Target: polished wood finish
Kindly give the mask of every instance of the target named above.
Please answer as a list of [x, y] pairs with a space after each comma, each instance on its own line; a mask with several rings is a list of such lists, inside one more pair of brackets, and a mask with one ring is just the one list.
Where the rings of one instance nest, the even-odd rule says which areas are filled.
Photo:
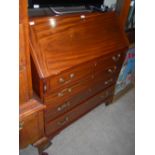
[[28, 42], [29, 38], [28, 23], [27, 11], [26, 4], [27, 4], [26, 0], [20, 0], [19, 3], [19, 80], [19, 102], [20, 104], [24, 104], [24, 102], [27, 102], [31, 97], [32, 99], [32, 84], [31, 77], [30, 60], [29, 44]]
[[[53, 89], [56, 88], [57, 83], [65, 80], [65, 83], [69, 81], [79, 80], [80, 76], [87, 76], [85, 74], [89, 73], [89, 70], [85, 73], [83, 68], [83, 74], [79, 75], [74, 68], [79, 69], [77, 67], [81, 68], [80, 65], [86, 66], [86, 63], [91, 63], [97, 58], [111, 54], [117, 51], [120, 52], [127, 50], [128, 42], [125, 36], [124, 31], [121, 31], [119, 24], [117, 15], [113, 12], [103, 14], [101, 13], [90, 13], [83, 15], [86, 19], [81, 19], [81, 15], [59, 16], [50, 17], [36, 18], [31, 19], [30, 23], [34, 23], [30, 25], [30, 36], [31, 52], [33, 63], [35, 67], [35, 73], [32, 72], [33, 76], [34, 89], [38, 94], [42, 98], [44, 94]], [[70, 74], [77, 74], [74, 78], [70, 78]], [[53, 20], [56, 23], [54, 28], [51, 24]], [[46, 87], [44, 91], [43, 89], [44, 85]], [[92, 67], [89, 65], [90, 71]], [[78, 71], [81, 73], [82, 69]], [[58, 77], [61, 76], [62, 80]], [[75, 73], [72, 73], [73, 69]], [[38, 74], [38, 77], [35, 75]]]
[[[68, 125], [79, 118], [98, 105], [102, 103], [108, 105], [112, 102], [113, 98], [115, 84], [123, 62], [129, 44], [123, 29], [128, 11], [129, 0], [126, 0], [127, 3], [122, 7], [119, 16], [114, 12], [101, 13], [97, 12], [91, 13], [74, 14], [59, 16], [51, 16], [35, 18], [31, 18], [28, 25], [27, 8], [27, 0], [19, 0], [20, 5], [19, 10], [20, 14], [19, 29], [20, 52], [19, 56], [20, 93], [20, 143], [20, 148], [24, 148], [29, 144], [39, 148], [39, 154], [41, 155], [44, 149], [50, 145], [50, 138], [52, 138]], [[33, 81], [33, 88], [38, 96], [42, 103], [32, 96], [32, 82]], [[31, 65], [30, 62], [30, 51], [31, 53]], [[31, 82], [31, 71], [32, 73], [32, 80]]]
[[25, 105], [20, 106], [20, 140], [20, 148], [24, 148], [25, 147], [29, 144], [32, 144], [44, 136], [44, 126], [43, 113], [43, 109], [46, 107], [42, 105], [37, 101], [33, 99], [32, 99], [28, 101], [28, 103], [23, 104]]
[[45, 105], [41, 104], [38, 100], [34, 99], [33, 95], [32, 86], [31, 71], [30, 64], [29, 35], [28, 15], [27, 10], [27, 0], [19, 0], [19, 113], [19, 121], [20, 119], [19, 126], [19, 140], [20, 148], [25, 148], [27, 145], [32, 144], [45, 137], [44, 130], [44, 114]]
[[[100, 91], [104, 89], [104, 86], [103, 88], [105, 81], [103, 80], [97, 83], [94, 83], [88, 86], [88, 85], [86, 86], [84, 90], [81, 91], [73, 96], [69, 96], [69, 98], [60, 99], [58, 98], [57, 100], [46, 103], [45, 103], [47, 107], [45, 111], [45, 122], [50, 122], [48, 121], [52, 120], [57, 117], [69, 110], [70, 110], [79, 104], [84, 101], [88, 98], [92, 96]], [[112, 82], [108, 84], [108, 86], [112, 84], [114, 84], [115, 81], [112, 81]]]
[[46, 129], [46, 134], [49, 135], [50, 135], [58, 130], [59, 130], [65, 127], [71, 123], [75, 120], [80, 117], [84, 114], [89, 111], [96, 106], [102, 103], [102, 101], [103, 101], [109, 96], [114, 94], [112, 93], [114, 88], [114, 86], [113, 86], [109, 88], [108, 88], [102, 92], [99, 93], [93, 97], [92, 97], [86, 101], [85, 102], [84, 104], [82, 103], [78, 106], [72, 110], [58, 118], [53, 121], [52, 121], [47, 124], [46, 122], [45, 131]]
[[82, 116], [96, 106], [105, 101], [107, 105], [112, 102], [114, 91], [114, 87], [128, 48], [129, 43], [123, 30], [122, 30], [119, 18], [115, 12], [110, 12], [106, 13], [91, 13], [57, 16], [53, 16], [37, 18], [31, 18], [29, 23], [30, 25], [30, 45], [33, 88], [42, 101], [46, 105], [46, 109], [44, 113], [45, 123], [45, 134], [50, 138], [58, 133], [69, 124]]
[[[124, 32], [120, 30], [119, 23], [116, 14], [113, 12], [109, 12], [104, 14], [93, 13], [82, 15], [86, 18], [82, 19], [80, 15], [62, 16], [47, 17], [36, 19], [35, 18], [30, 21], [31, 23], [33, 22], [35, 24], [30, 26], [31, 54], [38, 71], [40, 78], [47, 78], [51, 76], [56, 75], [71, 68], [80, 64], [94, 59], [95, 58], [108, 54], [117, 50], [123, 50], [127, 49], [128, 43], [124, 35]], [[52, 28], [52, 23], [56, 24]]]

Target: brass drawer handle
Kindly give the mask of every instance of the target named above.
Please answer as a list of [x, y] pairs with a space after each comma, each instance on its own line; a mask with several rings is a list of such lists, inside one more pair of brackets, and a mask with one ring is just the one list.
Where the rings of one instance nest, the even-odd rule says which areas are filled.
[[69, 93], [72, 92], [72, 88], [68, 88], [68, 91]]
[[119, 60], [121, 56], [121, 54], [117, 54], [117, 55], [112, 57], [112, 58], [115, 62], [119, 61]]
[[59, 97], [61, 97], [65, 95], [61, 92], [59, 93], [58, 94]]
[[[69, 82], [70, 80], [67, 81], [66, 82], [64, 78], [60, 77], [59, 80], [60, 83]], [[72, 72], [69, 76], [71, 79], [75, 77], [75, 74], [73, 73]]]
[[57, 110], [58, 112], [62, 111], [66, 108], [70, 106], [70, 102], [68, 102], [58, 107]]
[[66, 118], [62, 121], [57, 122], [57, 123], [59, 126], [63, 126], [65, 124], [69, 121], [69, 117], [64, 117]]
[[113, 68], [109, 68], [108, 71], [108, 73], [113, 74], [116, 72], [117, 68], [115, 65]]
[[19, 122], [19, 130], [22, 130], [23, 128], [24, 122], [22, 121], [23, 122]]
[[58, 93], [58, 96], [61, 97], [65, 95], [65, 92], [71, 93], [72, 92], [72, 88], [67, 88]]
[[70, 75], [70, 78], [74, 78], [75, 76], [74, 72], [73, 74], [72, 72]]
[[106, 81], [105, 80], [104, 84], [107, 85], [112, 82], [113, 82], [113, 79], [111, 79]]
[[62, 83], [66, 82], [65, 81], [63, 78], [59, 78], [59, 82]]

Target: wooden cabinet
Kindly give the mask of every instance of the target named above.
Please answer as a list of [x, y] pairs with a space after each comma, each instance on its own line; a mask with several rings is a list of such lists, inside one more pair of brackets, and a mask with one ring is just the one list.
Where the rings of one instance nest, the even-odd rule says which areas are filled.
[[26, 102], [31, 98], [32, 98], [32, 84], [31, 75], [30, 62], [30, 58], [29, 43], [29, 38], [28, 23], [27, 8], [27, 4], [26, 0], [20, 0], [19, 3], [20, 4], [19, 7], [19, 80], [19, 101], [20, 105], [24, 104]]
[[29, 144], [31, 144], [35, 143], [35, 142], [43, 137], [44, 137], [44, 127], [43, 112], [44, 106], [43, 106], [35, 100], [33, 99], [32, 99], [28, 101], [30, 102], [24, 104], [24, 105], [20, 107], [20, 124], [19, 122], [20, 130], [19, 132], [20, 136], [20, 148], [24, 148], [25, 147]]
[[114, 86], [110, 87], [99, 93], [98, 93], [93, 97], [92, 97], [83, 103], [82, 103], [73, 109], [61, 116], [54, 120], [49, 122], [50, 123], [46, 123], [45, 130], [46, 130], [46, 134], [49, 135], [53, 134], [54, 133], [68, 125], [78, 118], [92, 109], [96, 106], [100, 104], [104, 101], [106, 101], [106, 98], [111, 97], [109, 96], [113, 95]]
[[45, 137], [44, 130], [44, 118], [43, 114], [45, 107], [45, 106], [33, 98], [32, 83], [31, 75], [30, 60], [29, 39], [28, 17], [27, 12], [27, 1], [25, 0], [20, 0], [19, 3], [19, 31], [19, 112], [20, 110], [19, 117], [19, 121], [20, 119], [19, 126], [19, 140], [20, 148], [23, 148], [30, 144], [32, 144]]
[[[79, 118], [98, 105], [102, 103], [108, 104], [112, 102], [116, 80], [120, 71], [129, 44], [123, 29], [124, 20], [128, 10], [124, 8], [119, 17], [115, 12], [99, 13], [101, 12], [85, 13], [80, 13], [58, 16], [53, 15], [28, 19], [27, 6], [27, 0], [19, 0], [19, 10], [20, 14], [19, 19], [19, 41], [20, 45], [19, 50], [19, 90], [20, 112], [20, 138], [20, 148], [25, 148], [28, 144], [32, 144], [35, 146], [40, 146], [40, 152], [47, 140], [54, 136], [68, 125]], [[34, 99], [33, 90], [39, 97], [40, 102], [36, 99]]]
[[50, 138], [72, 122], [76, 120], [99, 104], [112, 101], [112, 99], [114, 92], [114, 87], [128, 48], [128, 42], [124, 32], [121, 28], [121, 24], [118, 17], [115, 12], [100, 13], [96, 12], [93, 13], [77, 14], [58, 16], [54, 16], [35, 18], [31, 18], [30, 23], [30, 45], [33, 88], [46, 107], [44, 114], [45, 122], [45, 134]]

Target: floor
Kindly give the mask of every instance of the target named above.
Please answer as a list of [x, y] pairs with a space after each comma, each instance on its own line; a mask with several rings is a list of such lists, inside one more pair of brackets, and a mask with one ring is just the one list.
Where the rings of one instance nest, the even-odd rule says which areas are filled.
[[[68, 127], [52, 140], [53, 145], [46, 150], [50, 155], [135, 155], [135, 150], [134, 146], [135, 146], [134, 140], [135, 136], [135, 101], [134, 88], [112, 104], [106, 107], [102, 104], [74, 123]], [[26, 149], [20, 151], [20, 155], [37, 155], [36, 149], [30, 146]]]

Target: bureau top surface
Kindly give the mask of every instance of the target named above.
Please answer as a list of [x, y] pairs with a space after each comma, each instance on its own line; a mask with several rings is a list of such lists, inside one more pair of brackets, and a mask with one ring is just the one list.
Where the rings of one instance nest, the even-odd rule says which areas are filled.
[[30, 20], [30, 36], [31, 54], [39, 74], [40, 78], [46, 78], [50, 76], [56, 75], [66, 70], [101, 56], [106, 55], [115, 51], [126, 49], [128, 47], [128, 43], [126, 39], [123, 31], [120, 27], [119, 21], [117, 15], [113, 12], [109, 12], [107, 13], [92, 13], [71, 15], [34, 18]]

